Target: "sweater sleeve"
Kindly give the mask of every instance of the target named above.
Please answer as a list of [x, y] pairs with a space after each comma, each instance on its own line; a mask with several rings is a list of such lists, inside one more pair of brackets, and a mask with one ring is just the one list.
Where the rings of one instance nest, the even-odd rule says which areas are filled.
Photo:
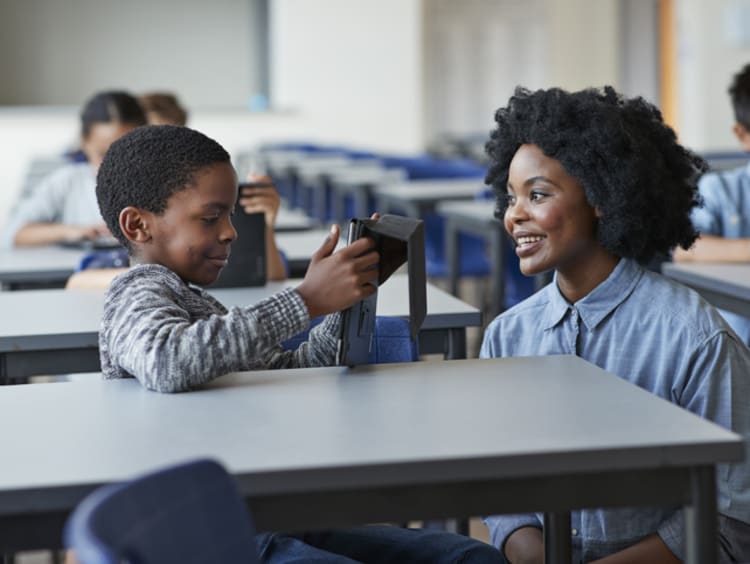
[[165, 268], [140, 269], [136, 275], [132, 270], [113, 282], [106, 300], [100, 339], [103, 373], [106, 378], [134, 376], [148, 389], [163, 392], [185, 391], [233, 371], [254, 369], [322, 365], [335, 356], [337, 319], [334, 315], [311, 333], [310, 340], [296, 351], [284, 351], [278, 346], [280, 342], [304, 330], [309, 323], [309, 315], [301, 296], [292, 289], [287, 289], [249, 307], [236, 307], [226, 311], [220, 304], [194, 292]]

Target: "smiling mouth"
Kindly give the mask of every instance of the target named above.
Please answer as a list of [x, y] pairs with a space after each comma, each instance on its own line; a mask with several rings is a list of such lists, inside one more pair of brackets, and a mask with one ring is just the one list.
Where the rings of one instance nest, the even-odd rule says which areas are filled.
[[208, 257], [209, 262], [210, 262], [215, 265], [222, 268], [227, 265], [229, 256], [227, 255], [228, 256], [212, 257]]
[[527, 246], [541, 241], [546, 237], [542, 236], [522, 236], [515, 239], [516, 244], [518, 247]]

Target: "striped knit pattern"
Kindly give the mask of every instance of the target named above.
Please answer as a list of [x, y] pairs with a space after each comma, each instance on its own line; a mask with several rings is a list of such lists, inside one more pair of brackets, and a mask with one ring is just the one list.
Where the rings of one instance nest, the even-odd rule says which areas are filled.
[[294, 351], [284, 351], [279, 347], [280, 342], [304, 330], [311, 322], [306, 306], [297, 292], [290, 288], [249, 307], [234, 307], [229, 310], [202, 289], [187, 284], [168, 268], [160, 265], [150, 264], [136, 266], [114, 279], [105, 297], [104, 310], [99, 336], [101, 363], [104, 379], [135, 377], [148, 389], [163, 392], [177, 392], [191, 389], [230, 372], [255, 369], [303, 367], [333, 365], [340, 326], [340, 314], [332, 315], [310, 332], [309, 340]]

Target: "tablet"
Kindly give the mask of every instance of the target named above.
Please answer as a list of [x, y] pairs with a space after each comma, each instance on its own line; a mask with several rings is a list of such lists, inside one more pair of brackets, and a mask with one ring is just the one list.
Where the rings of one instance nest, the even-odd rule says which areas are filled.
[[248, 214], [240, 204], [238, 196], [232, 221], [239, 237], [231, 244], [231, 250], [227, 265], [223, 269], [217, 279], [210, 287], [216, 288], [265, 286], [267, 279], [266, 234], [265, 218], [262, 212]]
[[[380, 255], [378, 280], [372, 283], [379, 287], [402, 265], [406, 262], [409, 279], [409, 320], [411, 339], [415, 338], [426, 316], [426, 282], [424, 225], [422, 220], [393, 215], [385, 215], [378, 219], [354, 219], [350, 222], [347, 240], [350, 243], [361, 237], [371, 237], [375, 242], [376, 249]], [[375, 320], [377, 313], [377, 291], [370, 296], [356, 303], [342, 313], [341, 333], [339, 339], [337, 353], [337, 364], [343, 366], [354, 366], [368, 363], [373, 347]]]

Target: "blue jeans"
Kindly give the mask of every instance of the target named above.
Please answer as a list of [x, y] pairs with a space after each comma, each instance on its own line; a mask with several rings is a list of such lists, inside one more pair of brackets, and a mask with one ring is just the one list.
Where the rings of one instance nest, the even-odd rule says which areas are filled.
[[262, 562], [269, 564], [303, 562], [321, 563], [325, 562], [345, 564], [361, 563], [374, 564], [385, 564], [406, 562], [416, 564], [495, 564], [503, 561], [500, 552], [491, 546], [465, 536], [434, 530], [399, 528], [401, 527], [375, 525], [336, 530], [293, 534], [266, 534], [257, 536]]

